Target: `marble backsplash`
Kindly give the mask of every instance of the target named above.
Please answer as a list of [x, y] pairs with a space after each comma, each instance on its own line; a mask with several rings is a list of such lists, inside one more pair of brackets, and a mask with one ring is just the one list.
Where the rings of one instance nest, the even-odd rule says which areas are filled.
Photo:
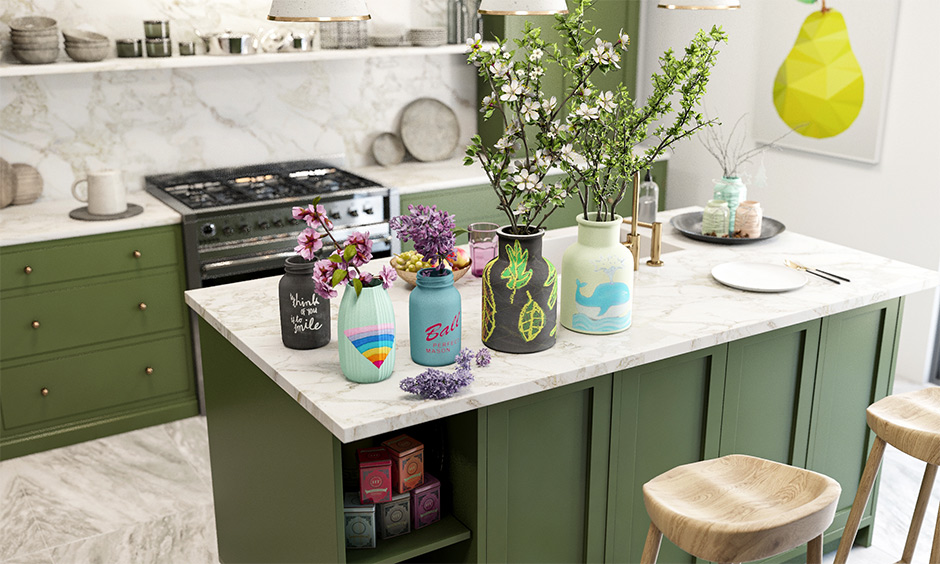
[[[89, 170], [115, 167], [124, 171], [129, 190], [141, 190], [143, 175], [341, 154], [354, 166], [371, 164], [371, 141], [382, 131], [396, 131], [402, 109], [415, 98], [433, 96], [456, 111], [464, 140], [476, 132], [475, 73], [460, 54], [313, 62], [289, 62], [257, 65], [14, 77], [4, 78], [0, 93], [0, 156], [10, 162], [23, 162], [37, 167], [45, 180], [44, 198], [68, 197], [71, 183]], [[169, 19], [174, 41], [187, 38], [188, 29], [228, 29], [256, 31], [264, 27], [269, 0], [148, 0], [144, 2], [98, 0], [90, 7], [65, 0], [12, 0], [3, 3], [0, 23], [25, 14], [50, 15], [58, 20], [60, 29], [76, 27], [98, 31], [112, 37], [142, 37], [142, 19]], [[369, 0], [373, 28], [445, 25], [443, 0]]]

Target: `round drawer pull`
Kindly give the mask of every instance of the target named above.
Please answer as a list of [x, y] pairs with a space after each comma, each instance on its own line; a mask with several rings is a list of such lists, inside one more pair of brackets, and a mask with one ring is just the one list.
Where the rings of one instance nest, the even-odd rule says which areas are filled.
[[138, 304], [138, 308], [142, 311], [146, 310], [147, 309], [147, 305], [143, 302], [142, 302]]
[[44, 397], [48, 396], [49, 394], [49, 389], [45, 387], [43, 387], [40, 391], [41, 395]]
[[132, 252], [134, 258], [140, 258], [142, 255], [140, 251], [138, 250], [134, 250], [133, 253]]
[[35, 329], [37, 329], [40, 327], [40, 323], [38, 320], [34, 320], [31, 324], [31, 327]]
[[145, 374], [150, 375], [151, 375], [154, 373], [154, 369], [153, 368], [148, 366], [145, 370]]
[[30, 266], [27, 265], [24, 269], [25, 274], [31, 274], [33, 270]]

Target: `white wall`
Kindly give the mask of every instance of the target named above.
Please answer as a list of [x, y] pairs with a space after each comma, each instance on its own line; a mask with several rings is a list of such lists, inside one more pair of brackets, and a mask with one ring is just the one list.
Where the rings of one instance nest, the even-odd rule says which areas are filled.
[[[940, 3], [935, 0], [901, 0], [901, 6], [880, 163], [866, 164], [791, 150], [768, 151], [763, 158], [768, 186], [749, 188], [749, 197], [760, 200], [766, 214], [784, 222], [791, 230], [935, 270], [940, 268], [940, 179], [937, 170], [940, 154], [940, 67], [935, 36], [940, 17]], [[753, 108], [757, 91], [767, 92], [751, 78], [760, 64], [779, 65], [781, 61], [758, 61], [762, 7], [767, 2], [794, 2], [790, 0], [742, 0], [743, 9], [727, 12], [645, 10], [645, 31], [639, 39], [642, 61], [640, 83], [644, 85], [664, 48], [682, 49], [698, 28], [719, 24], [729, 33], [729, 44], [723, 48], [709, 87], [705, 104], [710, 114], [730, 123]], [[925, 377], [936, 324], [937, 298], [935, 292], [923, 292], [907, 298], [896, 376], [918, 382]], [[670, 164], [668, 207], [702, 205], [711, 193], [712, 180], [722, 174], [716, 163], [696, 139], [679, 145]], [[749, 172], [755, 173], [759, 158]]]

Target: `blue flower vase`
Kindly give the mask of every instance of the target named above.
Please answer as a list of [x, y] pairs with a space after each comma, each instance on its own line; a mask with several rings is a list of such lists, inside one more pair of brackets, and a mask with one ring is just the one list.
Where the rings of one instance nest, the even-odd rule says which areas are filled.
[[444, 366], [454, 363], [457, 355], [461, 349], [461, 297], [454, 285], [453, 272], [447, 269], [442, 275], [435, 268], [428, 268], [418, 271], [416, 278], [416, 286], [409, 297], [409, 316], [411, 357], [416, 364], [427, 366]]
[[337, 325], [338, 331], [340, 368], [348, 380], [358, 383], [374, 383], [388, 379], [393, 372], [395, 361], [395, 322], [393, 306], [387, 291], [380, 286], [364, 287], [358, 297], [353, 286], [346, 286], [340, 305]]

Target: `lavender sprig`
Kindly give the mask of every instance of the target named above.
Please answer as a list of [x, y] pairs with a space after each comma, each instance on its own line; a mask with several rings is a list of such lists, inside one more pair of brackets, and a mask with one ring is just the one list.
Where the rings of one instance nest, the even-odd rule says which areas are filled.
[[423, 399], [445, 399], [454, 395], [462, 388], [470, 384], [474, 379], [470, 369], [472, 361], [476, 359], [477, 365], [482, 367], [488, 365], [491, 357], [486, 349], [481, 349], [476, 355], [470, 348], [464, 348], [456, 357], [456, 371], [448, 373], [438, 369], [430, 368], [415, 377], [407, 377], [401, 380], [400, 388], [404, 391], [418, 395]]

